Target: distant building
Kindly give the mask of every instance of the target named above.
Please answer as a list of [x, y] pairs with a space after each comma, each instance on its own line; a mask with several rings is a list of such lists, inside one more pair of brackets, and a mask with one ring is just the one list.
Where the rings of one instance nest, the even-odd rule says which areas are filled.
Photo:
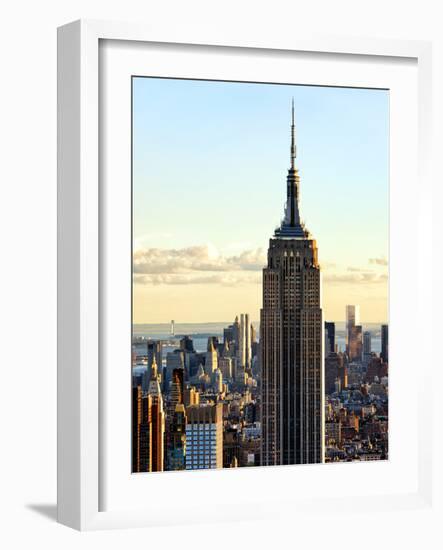
[[216, 370], [214, 371], [212, 376], [213, 386], [214, 391], [219, 394], [223, 392], [223, 376], [221, 371], [220, 368], [216, 368]]
[[208, 377], [212, 377], [213, 373], [218, 367], [218, 356], [215, 344], [213, 339], [209, 337], [208, 342], [208, 346], [205, 359], [205, 365], [204, 370]]
[[334, 353], [335, 351], [335, 323], [333, 322], [325, 322], [324, 327], [325, 325], [325, 356], [326, 356], [330, 353]]
[[348, 355], [350, 361], [361, 361], [363, 354], [363, 342], [362, 325], [356, 325], [351, 328], [350, 335], [350, 339], [348, 347]]
[[186, 408], [187, 423], [186, 428], [186, 470], [214, 468], [223, 468], [223, 429], [222, 404], [208, 404], [192, 405]]
[[200, 395], [196, 388], [192, 387], [186, 387], [184, 390], [184, 397], [183, 402], [186, 407], [192, 405], [198, 405], [200, 402], [200, 398], [199, 400]]
[[389, 327], [387, 324], [383, 324], [382, 326], [381, 324], [381, 358], [382, 358], [384, 362], [389, 363]]
[[186, 353], [194, 353], [195, 351], [192, 338], [188, 336], [184, 336], [184, 337], [180, 339], [180, 349]]
[[362, 328], [360, 324], [359, 317], [360, 314], [358, 305], [346, 305], [346, 351], [350, 360], [353, 361], [362, 359]]
[[148, 380], [150, 380], [151, 373], [150, 372], [151, 367], [154, 357], [157, 365], [157, 369], [162, 368], [162, 348], [161, 341], [147, 340], [147, 366]]
[[164, 384], [163, 386], [165, 391], [169, 391], [169, 386], [172, 380], [172, 374], [175, 369], [180, 369], [184, 370], [185, 364], [184, 357], [184, 353], [181, 349], [177, 349], [172, 352], [168, 352], [166, 356], [166, 370], [164, 378]]
[[366, 364], [368, 363], [371, 357], [372, 349], [371, 337], [371, 333], [369, 331], [365, 331], [363, 334], [363, 359]]
[[231, 357], [227, 356], [228, 357], [222, 357], [218, 360], [218, 364], [221, 371], [224, 379], [227, 380], [231, 380], [233, 377], [233, 361]]
[[238, 365], [246, 369], [250, 368], [251, 364], [252, 357], [251, 342], [251, 326], [249, 320], [249, 314], [243, 314], [243, 312], [240, 316], [240, 322], [239, 333], [238, 346], [237, 353]]

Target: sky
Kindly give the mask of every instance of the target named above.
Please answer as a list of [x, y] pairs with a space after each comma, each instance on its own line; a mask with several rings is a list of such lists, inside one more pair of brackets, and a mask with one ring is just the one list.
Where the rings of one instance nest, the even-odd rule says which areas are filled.
[[133, 322], [140, 323], [230, 321], [240, 312], [249, 312], [252, 320], [259, 320], [262, 274], [269, 240], [283, 217], [290, 146], [291, 102], [294, 97], [297, 153], [296, 165], [300, 175], [301, 216], [318, 246], [323, 285], [322, 305], [325, 320], [344, 321], [346, 304], [359, 304], [362, 322], [386, 322], [388, 314], [388, 193], [389, 149], [389, 91], [376, 90], [251, 83], [165, 79], [138, 77], [133, 79]]

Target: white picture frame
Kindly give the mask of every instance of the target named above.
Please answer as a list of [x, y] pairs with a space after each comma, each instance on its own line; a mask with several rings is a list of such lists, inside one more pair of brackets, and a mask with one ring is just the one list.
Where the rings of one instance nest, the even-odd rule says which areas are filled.
[[[430, 199], [433, 187], [430, 176], [431, 112], [431, 44], [424, 42], [377, 40], [345, 37], [316, 37], [311, 35], [254, 40], [230, 36], [227, 31], [222, 37], [209, 39], [206, 35], [188, 37], [185, 32], [168, 34], [135, 24], [94, 21], [78, 21], [59, 28], [58, 36], [58, 355], [58, 522], [80, 530], [171, 524], [192, 521], [211, 521], [204, 499], [180, 518], [172, 507], [170, 517], [166, 518], [161, 507], [157, 510], [153, 504], [142, 507], [129, 507], [122, 499], [122, 506], [103, 511], [100, 485], [103, 481], [103, 416], [107, 410], [101, 403], [100, 341], [102, 328], [100, 304], [107, 292], [101, 288], [103, 257], [100, 232], [107, 228], [99, 223], [103, 207], [99, 173], [100, 143], [99, 110], [100, 41], [124, 41], [128, 44], [174, 44], [176, 48], [187, 45], [231, 48], [230, 54], [240, 51], [246, 55], [251, 51], [304, 52], [314, 55], [363, 56], [395, 60], [412, 59], [417, 66], [418, 96], [418, 162], [420, 231], [431, 232]], [[358, 492], [333, 496], [369, 510], [374, 502], [389, 509], [430, 507], [432, 499], [432, 437], [430, 425], [424, 420], [429, 401], [422, 385], [416, 387], [417, 411], [417, 475], [409, 489], [385, 494], [381, 503], [377, 494]], [[271, 485], [277, 481], [284, 484], [294, 467], [269, 469], [265, 474], [262, 468], [228, 474], [247, 476], [248, 482], [266, 474], [265, 488], [261, 500], [254, 498], [244, 516], [257, 519], [274, 515], [290, 517], [290, 513], [326, 509], [334, 502], [315, 490], [311, 498], [298, 498], [287, 492], [271, 494]], [[226, 482], [223, 472], [199, 472], [182, 482], [221, 490]], [[420, 315], [432, 317], [430, 290], [417, 271], [417, 305]], [[341, 476], [339, 471], [352, 465], [340, 465], [319, 474], [319, 484], [327, 477]], [[171, 477], [154, 475], [151, 479], [152, 486], [170, 482]], [[432, 361], [423, 361], [424, 379], [429, 385]], [[236, 519], [237, 511], [218, 513], [218, 520]], [[170, 472], [174, 479], [177, 484], [178, 475]], [[149, 475], [143, 478], [150, 484]]]

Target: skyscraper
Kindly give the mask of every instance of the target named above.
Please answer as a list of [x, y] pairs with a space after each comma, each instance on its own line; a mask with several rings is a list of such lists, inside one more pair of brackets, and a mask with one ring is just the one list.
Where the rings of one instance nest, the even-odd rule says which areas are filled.
[[163, 408], [163, 399], [158, 378], [156, 360], [154, 356], [151, 368], [151, 378], [148, 393], [150, 400], [151, 442], [151, 471], [164, 471], [164, 444], [165, 422], [165, 416]]
[[335, 351], [335, 323], [333, 322], [325, 322], [325, 356], [326, 356], [330, 353], [334, 353]]
[[261, 465], [316, 463], [323, 461], [324, 389], [323, 384], [323, 325], [320, 298], [320, 267], [318, 261], [316, 242], [300, 220], [299, 203], [299, 174], [295, 166], [296, 150], [295, 141], [294, 106], [292, 103], [290, 166], [287, 177], [287, 198], [284, 219], [269, 243], [267, 266], [263, 271], [263, 304], [261, 315], [262, 414], [262, 436]]
[[346, 305], [346, 351], [351, 362], [352, 361], [361, 361], [362, 357], [363, 340], [362, 327], [360, 324], [360, 313], [358, 305]]
[[188, 406], [186, 410], [187, 421], [186, 430], [186, 470], [213, 468], [223, 468], [223, 429], [222, 404], [201, 404]]
[[186, 415], [185, 408], [183, 403], [178, 403], [175, 407], [170, 424], [169, 442], [168, 449], [168, 470], [181, 470], [185, 469], [186, 461]]
[[363, 359], [366, 365], [368, 363], [371, 357], [372, 347], [372, 339], [371, 334], [368, 330], [363, 333]]
[[213, 372], [217, 369], [218, 365], [218, 355], [216, 349], [214, 345], [214, 341], [212, 338], [208, 338], [208, 343], [207, 350], [205, 358], [205, 365], [204, 369], [206, 374], [210, 377], [212, 377]]
[[238, 340], [237, 360], [240, 367], [243, 367], [243, 370], [249, 369], [251, 366], [252, 357], [251, 340], [251, 326], [248, 313], [242, 313], [240, 316], [240, 320]]
[[388, 363], [389, 361], [389, 328], [387, 324], [383, 324], [381, 327], [381, 358], [382, 358], [384, 362]]

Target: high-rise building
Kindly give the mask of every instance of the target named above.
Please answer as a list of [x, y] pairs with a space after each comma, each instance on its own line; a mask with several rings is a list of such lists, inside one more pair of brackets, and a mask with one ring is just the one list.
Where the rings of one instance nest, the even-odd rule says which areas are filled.
[[360, 313], [358, 305], [346, 305], [346, 351], [351, 361], [356, 360], [361, 360], [362, 348], [362, 328], [360, 324]]
[[231, 380], [233, 377], [233, 367], [232, 362], [233, 364], [232, 358], [228, 356], [219, 359], [218, 364], [221, 371], [224, 379], [227, 380]]
[[151, 471], [164, 471], [164, 444], [165, 422], [165, 414], [163, 408], [163, 399], [158, 378], [157, 367], [156, 361], [154, 356], [151, 368], [151, 379], [147, 395], [150, 399], [150, 408], [151, 438]]
[[346, 336], [347, 338], [346, 342], [348, 345], [350, 334], [351, 328], [360, 323], [360, 311], [358, 305], [346, 305]]
[[149, 394], [143, 393], [141, 386], [134, 386], [132, 397], [132, 472], [148, 472], [152, 471], [152, 398]]
[[330, 353], [334, 353], [335, 351], [335, 323], [333, 322], [325, 322], [325, 356], [326, 356]]
[[212, 377], [213, 372], [217, 369], [218, 365], [218, 357], [217, 350], [214, 344], [214, 340], [211, 336], [208, 340], [207, 352], [206, 352], [204, 372], [210, 377]]
[[388, 363], [389, 361], [389, 327], [387, 324], [383, 324], [382, 326], [381, 324], [381, 358], [382, 358], [384, 362]]
[[299, 204], [299, 175], [295, 165], [296, 152], [295, 143], [294, 109], [292, 105], [291, 147], [290, 164], [287, 179], [287, 200], [284, 219], [269, 243], [267, 266], [263, 271], [263, 306], [261, 312], [260, 330], [262, 381], [262, 434], [261, 465], [311, 463], [323, 462], [324, 447], [323, 328], [320, 284], [320, 271], [316, 243], [300, 219]]
[[147, 340], [147, 361], [148, 369], [149, 371], [152, 364], [154, 356], [157, 364], [157, 368], [161, 367], [162, 363], [162, 348], [161, 341]]
[[183, 403], [178, 403], [175, 407], [169, 427], [168, 465], [168, 470], [184, 470], [186, 465], [186, 415], [185, 408]]
[[143, 421], [142, 412], [142, 391], [141, 386], [133, 386], [132, 391], [132, 472], [140, 472], [140, 427]]
[[172, 374], [175, 369], [181, 369], [183, 370], [185, 366], [184, 353], [181, 349], [177, 349], [172, 352], [168, 352], [166, 356], [166, 370], [164, 378], [164, 384], [163, 386], [165, 391], [169, 391], [169, 387], [172, 380]]
[[213, 383], [213, 387], [214, 391], [218, 393], [222, 393], [223, 391], [223, 376], [222, 371], [218, 367], [213, 373], [213, 379], [212, 377]]
[[195, 351], [192, 338], [188, 336], [184, 336], [184, 337], [180, 339], [180, 349], [185, 352], [192, 353], [196, 352]]
[[200, 398], [199, 400], [200, 395], [196, 388], [192, 387], [186, 387], [184, 390], [184, 395], [183, 402], [186, 407], [190, 405], [198, 405], [200, 402]]
[[362, 360], [363, 342], [363, 338], [362, 325], [356, 325], [351, 328], [350, 335], [350, 339], [348, 349], [348, 354], [350, 361], [356, 361], [358, 362]]
[[217, 404], [209, 404], [191, 405], [186, 408], [187, 423], [186, 428], [186, 470], [213, 468], [223, 468], [223, 430], [222, 403]]
[[372, 339], [371, 334], [368, 330], [363, 333], [363, 359], [366, 365], [368, 363], [371, 357], [372, 349]]
[[172, 373], [172, 379], [170, 389], [170, 400], [171, 412], [175, 411], [176, 404], [183, 403], [184, 376], [184, 372], [182, 368], [175, 368]]

